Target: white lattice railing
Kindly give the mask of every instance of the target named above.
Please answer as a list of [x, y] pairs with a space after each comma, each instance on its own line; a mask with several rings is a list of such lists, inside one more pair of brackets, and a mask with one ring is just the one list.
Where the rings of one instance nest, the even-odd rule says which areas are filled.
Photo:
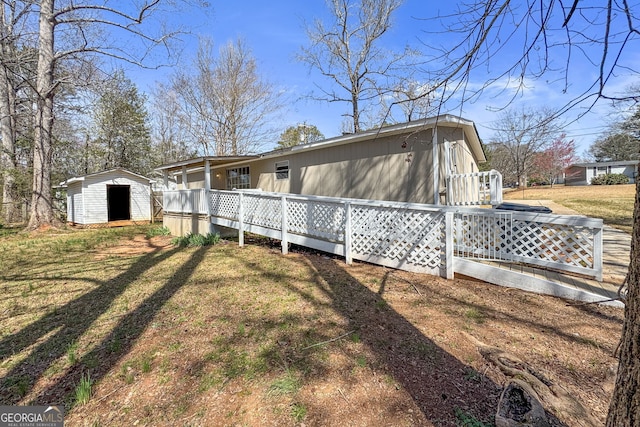
[[446, 177], [446, 204], [451, 206], [497, 205], [502, 203], [502, 176], [498, 171], [492, 170], [491, 171], [462, 174], [452, 174]]
[[[240, 243], [243, 244], [243, 232], [246, 231], [282, 240], [283, 251], [287, 251], [289, 242], [345, 256], [349, 263], [353, 258], [395, 268], [441, 275], [445, 277], [453, 277], [452, 263], [452, 245], [446, 245], [446, 213], [434, 208], [417, 205], [375, 202], [351, 199], [341, 199], [248, 191], [233, 192], [225, 191], [210, 191], [210, 216], [213, 224], [240, 230]], [[452, 217], [450, 213], [448, 222], [452, 223]], [[451, 248], [447, 255], [446, 247]]]
[[583, 274], [602, 280], [602, 237], [603, 223], [601, 219], [512, 211], [468, 209], [454, 213], [454, 234], [455, 256], [461, 257], [515, 262]]
[[164, 204], [166, 212], [203, 213], [210, 214], [212, 224], [238, 229], [241, 245], [245, 231], [281, 240], [284, 252], [293, 243], [344, 256], [347, 260], [358, 259], [391, 267], [452, 277], [454, 269], [454, 257], [521, 263], [583, 274], [602, 280], [602, 220], [580, 217], [474, 208], [450, 207], [333, 198], [249, 191], [209, 191], [207, 208], [204, 190], [178, 190], [164, 193]]
[[181, 190], [163, 191], [163, 212], [197, 214], [208, 214], [208, 207], [205, 189], [193, 189], [191, 190]]

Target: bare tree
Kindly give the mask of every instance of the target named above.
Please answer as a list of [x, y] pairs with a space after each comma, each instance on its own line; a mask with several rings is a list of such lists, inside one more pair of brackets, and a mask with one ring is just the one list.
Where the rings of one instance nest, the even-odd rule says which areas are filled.
[[30, 65], [35, 64], [34, 50], [26, 48], [28, 41], [23, 28], [32, 8], [31, 2], [0, 2], [0, 137], [2, 141], [2, 147], [0, 151], [0, 175], [2, 179], [2, 208], [0, 212], [5, 221], [10, 222], [17, 220], [17, 210], [18, 194], [16, 186], [16, 180], [18, 173], [18, 162], [16, 154], [16, 141], [18, 137], [18, 120], [24, 119], [20, 114], [21, 95], [24, 91], [25, 83], [29, 76]]
[[[62, 60], [76, 59], [80, 61], [85, 57], [95, 55], [103, 55], [141, 65], [152, 49], [159, 46], [165, 48], [172, 35], [164, 31], [164, 26], [158, 25], [156, 30], [145, 26], [153, 14], [159, 8], [160, 0], [153, 0], [138, 7], [126, 9], [121, 5], [113, 6], [108, 2], [90, 3], [80, 3], [68, 2], [56, 5], [54, 0], [39, 0], [38, 5], [38, 61], [35, 86], [37, 98], [35, 104], [33, 158], [33, 175], [32, 198], [28, 228], [33, 229], [57, 223], [53, 210], [51, 191], [51, 172], [53, 149], [54, 100], [65, 78], [73, 77], [56, 73], [57, 67]], [[130, 43], [132, 39], [143, 41], [144, 51], [136, 51]], [[122, 45], [104, 43], [117, 38]], [[112, 37], [108, 37], [107, 32], [111, 32]]]
[[[513, 2], [509, 0], [490, 0], [465, 3], [453, 13], [424, 19], [431, 24], [428, 32], [446, 32], [445, 40], [449, 43], [438, 47], [427, 63], [430, 67], [424, 69], [434, 83], [421, 97], [436, 92], [443, 102], [452, 98], [461, 103], [476, 99], [489, 87], [501, 87], [510, 91], [515, 90], [512, 100], [525, 90], [531, 82], [544, 78], [546, 85], [554, 85], [562, 95], [571, 93], [556, 114], [563, 114], [581, 105], [580, 115], [590, 110], [599, 99], [640, 101], [638, 93], [620, 92], [611, 84], [613, 76], [635, 74], [639, 71], [634, 55], [637, 51], [640, 36], [637, 7], [630, 6], [627, 0], [587, 4], [575, 0], [565, 3], [559, 0]], [[482, 82], [471, 81], [477, 74]], [[445, 64], [439, 68], [433, 68], [433, 64]]]
[[[508, 85], [517, 84], [519, 89], [525, 89], [529, 80], [544, 78], [546, 84], [561, 84], [561, 92], [567, 93], [579, 86], [578, 92], [567, 97], [565, 103], [555, 114], [561, 115], [578, 106], [583, 107], [579, 114], [589, 111], [599, 99], [640, 101], [639, 92], [618, 93], [612, 83], [613, 77], [622, 74], [638, 76], [636, 55], [639, 50], [640, 35], [639, 8], [626, 0], [591, 3], [575, 0], [565, 3], [559, 0], [513, 2], [509, 0], [486, 0], [467, 3], [453, 14], [439, 17], [452, 45], [442, 47], [430, 64], [441, 62], [446, 65], [440, 70], [428, 70], [437, 82], [429, 92], [439, 91], [444, 100], [455, 96], [460, 103], [478, 97], [487, 87], [503, 80]], [[640, 180], [637, 180], [633, 231], [629, 270], [626, 280], [625, 317], [619, 355], [618, 375], [606, 423], [608, 427], [637, 426], [640, 419], [640, 351]], [[478, 88], [471, 84], [475, 72], [482, 73], [483, 82]]]
[[[429, 84], [420, 82], [411, 78], [407, 78], [402, 81], [398, 82], [388, 95], [381, 97], [381, 106], [382, 122], [391, 122], [391, 123], [412, 121], [427, 117], [435, 112], [438, 108], [434, 104], [434, 96], [420, 96], [424, 93], [430, 93]], [[395, 110], [399, 110], [400, 120], [396, 120], [396, 114]]]
[[152, 95], [151, 113], [152, 123], [152, 138], [156, 160], [160, 164], [164, 164], [187, 159], [193, 157], [197, 154], [197, 148], [189, 143], [189, 136], [183, 124], [185, 122], [177, 93], [172, 89], [161, 83], [158, 83]]
[[194, 66], [195, 74], [182, 71], [172, 77], [171, 88], [180, 98], [184, 123], [192, 137], [206, 154], [214, 154], [220, 156], [252, 153], [259, 149], [264, 142], [275, 135], [272, 125], [274, 118], [282, 107], [279, 94], [271, 84], [259, 75], [256, 62], [250, 51], [241, 40], [222, 45], [216, 58], [213, 52], [213, 44], [210, 40], [202, 39]]
[[350, 112], [345, 115], [351, 119], [353, 133], [362, 129], [362, 114], [370, 100], [378, 100], [380, 96], [391, 91], [396, 84], [394, 74], [410, 52], [406, 51], [399, 54], [394, 54], [383, 49], [380, 44], [382, 38], [392, 25], [391, 17], [401, 4], [401, 0], [327, 0], [333, 22], [328, 25], [319, 20], [306, 29], [311, 46], [302, 49], [299, 59], [317, 70], [331, 81], [331, 86], [326, 88], [318, 86], [322, 95], [315, 98], [325, 101], [346, 103], [350, 105]]
[[495, 131], [491, 144], [495, 149], [493, 153], [493, 159], [497, 161], [501, 160], [506, 173], [514, 176], [519, 186], [526, 187], [527, 177], [531, 172], [534, 165], [535, 156], [549, 146], [560, 133], [560, 127], [552, 111], [525, 109], [511, 109], [503, 112], [494, 125]]

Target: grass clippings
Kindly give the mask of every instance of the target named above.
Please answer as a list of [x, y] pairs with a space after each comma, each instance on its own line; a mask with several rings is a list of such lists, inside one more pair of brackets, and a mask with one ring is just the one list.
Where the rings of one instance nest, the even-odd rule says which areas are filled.
[[[173, 247], [168, 236], [147, 237], [144, 226], [110, 230], [89, 230], [8, 236], [0, 240], [0, 288], [4, 294], [0, 302], [0, 400], [4, 405], [66, 404], [65, 420], [70, 425], [353, 425], [453, 425], [470, 422], [491, 425], [504, 379], [498, 369], [485, 361], [465, 334], [514, 354], [571, 393], [604, 422], [612, 387], [613, 352], [617, 345], [623, 317], [622, 309], [596, 306], [569, 306], [562, 300], [473, 281], [407, 273], [361, 263], [347, 266], [342, 259], [294, 248], [287, 257], [260, 239], [250, 238], [244, 248], [231, 241], [213, 246], [187, 248]], [[76, 394], [82, 381], [91, 381], [89, 400], [80, 404]]]

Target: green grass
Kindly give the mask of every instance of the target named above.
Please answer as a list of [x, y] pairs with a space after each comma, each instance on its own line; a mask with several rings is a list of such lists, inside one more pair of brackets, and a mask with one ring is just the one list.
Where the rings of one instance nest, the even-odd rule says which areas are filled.
[[475, 308], [471, 308], [467, 310], [466, 310], [464, 314], [465, 318], [476, 323], [476, 324], [480, 324], [484, 323], [485, 319], [485, 317], [483, 313], [479, 310]]
[[78, 385], [76, 386], [75, 393], [74, 406], [80, 406], [88, 403], [91, 397], [92, 393], [92, 387], [93, 383], [88, 373], [86, 376], [83, 374]]
[[477, 418], [465, 411], [459, 408], [455, 408], [455, 413], [457, 421], [456, 423], [457, 427], [491, 427], [495, 425], [492, 423], [486, 423], [477, 419]]
[[171, 233], [168, 227], [161, 226], [157, 226], [149, 229], [146, 234], [146, 237], [151, 238], [149, 237], [162, 236], [169, 236]]
[[279, 396], [289, 394], [294, 394], [298, 391], [301, 386], [301, 383], [298, 377], [292, 372], [289, 369], [285, 374], [273, 382], [272, 383], [269, 388], [268, 394], [274, 396]]
[[305, 405], [297, 402], [292, 404], [291, 409], [291, 415], [296, 422], [301, 422], [305, 418], [307, 413], [307, 409]]
[[215, 234], [209, 233], [206, 235], [189, 233], [184, 236], [175, 238], [171, 241], [175, 246], [184, 247], [200, 247], [213, 245], [217, 244], [220, 240], [219, 234]]

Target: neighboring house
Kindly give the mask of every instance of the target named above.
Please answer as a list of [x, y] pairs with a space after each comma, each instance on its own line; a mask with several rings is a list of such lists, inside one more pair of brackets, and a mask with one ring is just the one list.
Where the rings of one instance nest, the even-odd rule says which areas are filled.
[[120, 168], [114, 169], [69, 179], [61, 183], [60, 186], [67, 189], [67, 222], [71, 224], [89, 226], [123, 224], [131, 222], [151, 222], [151, 179]]
[[452, 115], [444, 115], [342, 136], [252, 156], [220, 157], [205, 157], [163, 165], [156, 169], [164, 173], [165, 179], [175, 177], [179, 189], [205, 188], [222, 190], [241, 189], [260, 189], [265, 191], [297, 194], [435, 204], [446, 203], [446, 180], [449, 175], [479, 172], [478, 163], [486, 161], [474, 122]]
[[580, 163], [574, 164], [568, 167], [565, 172], [565, 185], [591, 185], [591, 181], [594, 177], [607, 174], [623, 174], [628, 177], [630, 183], [634, 183], [638, 172], [638, 161], [612, 161], [608, 162]]

